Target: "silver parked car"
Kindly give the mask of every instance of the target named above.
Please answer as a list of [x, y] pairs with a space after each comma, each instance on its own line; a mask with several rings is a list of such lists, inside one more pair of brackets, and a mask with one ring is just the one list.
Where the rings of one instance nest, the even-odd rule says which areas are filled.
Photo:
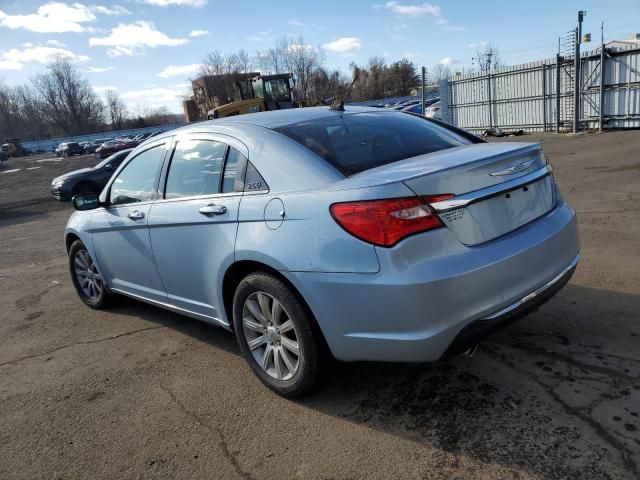
[[266, 385], [282, 395], [293, 396], [307, 392], [313, 384], [325, 350], [339, 360], [427, 362], [460, 353], [476, 345], [483, 334], [523, 316], [555, 294], [570, 278], [580, 257], [575, 213], [558, 192], [549, 163], [539, 145], [522, 143], [489, 143], [459, 129], [416, 115], [372, 108], [347, 108], [346, 112], [319, 107], [250, 114], [200, 123], [156, 136], [137, 147], [116, 171], [100, 195], [85, 194], [74, 197], [75, 211], [64, 230], [71, 276], [80, 298], [92, 308], [103, 308], [115, 294], [122, 294], [232, 330], [251, 368]]

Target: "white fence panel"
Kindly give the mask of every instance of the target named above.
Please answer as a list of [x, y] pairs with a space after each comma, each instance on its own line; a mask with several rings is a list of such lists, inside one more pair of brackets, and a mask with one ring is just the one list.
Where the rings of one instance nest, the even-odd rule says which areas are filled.
[[[558, 66], [557, 59], [553, 58], [521, 65], [499, 68], [487, 74], [472, 74], [453, 78], [441, 82], [440, 87], [443, 119], [458, 127], [478, 132], [497, 127], [505, 131], [523, 129], [527, 131], [545, 131], [566, 130], [571, 123], [574, 109], [573, 93], [572, 60], [566, 60]], [[603, 114], [603, 128], [640, 128], [640, 49], [635, 48], [620, 49], [607, 49], [604, 64], [604, 82], [602, 90]], [[579, 123], [581, 128], [598, 128], [600, 124], [602, 67], [600, 49], [582, 54], [580, 66], [580, 82]]]

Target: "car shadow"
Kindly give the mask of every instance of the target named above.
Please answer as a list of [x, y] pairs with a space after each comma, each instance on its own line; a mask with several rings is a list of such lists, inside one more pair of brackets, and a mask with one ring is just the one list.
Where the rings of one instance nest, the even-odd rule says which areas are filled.
[[148, 304], [123, 296], [119, 296], [118, 300], [109, 310], [120, 315], [133, 316], [167, 327], [215, 347], [238, 356], [241, 356], [234, 334], [221, 327], [200, 321]]
[[[497, 463], [506, 468], [547, 478], [621, 478], [637, 476], [640, 459], [640, 354], [637, 347], [640, 339], [640, 296], [578, 286], [569, 283], [555, 298], [527, 317], [486, 339], [473, 358], [460, 357], [430, 364], [354, 363], [328, 362], [319, 386], [312, 394], [295, 402], [310, 409], [449, 453], [456, 458], [467, 457], [482, 463]], [[141, 309], [137, 303], [128, 300], [119, 309], [157, 322], [231, 353], [240, 355], [233, 335], [223, 330], [152, 307]]]
[[52, 212], [56, 212], [69, 210], [69, 204], [58, 201], [50, 197], [43, 197], [45, 198], [29, 199], [21, 201], [6, 203], [0, 202], [0, 227], [10, 226], [42, 220], [48, 218]]

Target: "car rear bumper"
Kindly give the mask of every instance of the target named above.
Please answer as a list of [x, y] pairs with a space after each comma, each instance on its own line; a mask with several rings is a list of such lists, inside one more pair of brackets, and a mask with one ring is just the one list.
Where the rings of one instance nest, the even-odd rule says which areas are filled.
[[450, 357], [464, 352], [476, 345], [484, 337], [511, 324], [537, 309], [549, 300], [565, 286], [573, 275], [579, 261], [579, 254], [573, 261], [559, 274], [544, 285], [512, 304], [482, 319], [476, 320], [465, 326], [456, 336], [443, 355], [443, 357]]
[[553, 296], [571, 277], [579, 257], [577, 224], [574, 211], [563, 201], [554, 210], [527, 225], [496, 240], [472, 247], [463, 246], [447, 228], [409, 238], [393, 249], [377, 249], [382, 270], [374, 274], [346, 274], [299, 272], [283, 272], [301, 292], [315, 316], [333, 354], [340, 360], [404, 361], [411, 362], [434, 361], [476, 342], [480, 333], [492, 330], [506, 322], [521, 317]]

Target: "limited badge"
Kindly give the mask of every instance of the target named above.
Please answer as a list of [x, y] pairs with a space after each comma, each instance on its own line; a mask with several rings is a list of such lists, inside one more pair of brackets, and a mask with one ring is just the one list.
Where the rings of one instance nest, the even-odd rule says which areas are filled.
[[439, 215], [447, 222], [451, 222], [455, 221], [460, 220], [464, 217], [465, 213], [465, 209], [461, 208], [460, 209], [452, 210], [452, 211], [441, 214]]

